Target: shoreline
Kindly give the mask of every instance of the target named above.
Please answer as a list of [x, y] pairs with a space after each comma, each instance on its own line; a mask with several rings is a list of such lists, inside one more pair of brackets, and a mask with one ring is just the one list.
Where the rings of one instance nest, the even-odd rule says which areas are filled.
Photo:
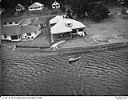
[[[55, 50], [51, 50], [50, 48], [46, 47], [35, 47], [37, 46], [33, 47], [27, 47], [29, 48], [22, 46], [15, 47], [13, 46], [8, 48], [10, 48], [14, 50], [22, 50], [20, 49], [24, 50], [22, 49], [27, 50], [32, 50], [30, 51], [35, 50], [38, 52], [42, 52], [42, 54], [50, 56], [48, 55], [56, 55], [71, 54], [79, 53], [88, 52], [94, 52], [101, 51], [110, 50], [114, 50], [120, 48], [124, 48], [128, 47], [128, 41], [123, 42], [111, 43], [104, 44], [98, 45], [100, 44], [87, 46], [85, 47], [81, 47], [67, 48], [62, 48]], [[2, 43], [1, 46], [2, 48]]]

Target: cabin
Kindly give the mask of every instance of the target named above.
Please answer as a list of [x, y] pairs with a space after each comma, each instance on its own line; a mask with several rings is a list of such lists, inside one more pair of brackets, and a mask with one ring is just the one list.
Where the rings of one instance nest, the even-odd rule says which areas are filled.
[[36, 38], [41, 32], [40, 27], [39, 25], [35, 26], [37, 25], [29, 25], [25, 26], [10, 26], [2, 27], [1, 41], [2, 40], [15, 41], [28, 40], [32, 40]]
[[21, 31], [21, 27], [19, 26], [8, 26], [4, 27], [3, 25], [1, 32], [1, 40], [15, 41], [20, 41], [22, 38], [21, 33], [22, 35]]
[[22, 18], [4, 18], [1, 20], [2, 26], [6, 27], [7, 26], [17, 26], [21, 24]]
[[38, 11], [42, 11], [44, 8], [44, 4], [38, 3], [40, 2], [37, 2], [33, 3], [30, 7], [29, 5], [28, 9], [29, 12]]
[[36, 38], [41, 32], [40, 26], [38, 25], [39, 26], [33, 25], [28, 25], [26, 26], [22, 26], [22, 39], [25, 40], [32, 40]]
[[52, 43], [63, 40], [67, 40], [71, 39], [75, 36], [85, 36], [86, 34], [86, 26], [82, 23], [73, 19], [65, 18], [63, 18], [63, 19], [53, 26], [52, 25], [50, 32], [51, 30], [51, 41]]
[[52, 5], [52, 9], [60, 9], [60, 2], [59, 4], [56, 0]]
[[21, 11], [25, 10], [24, 6], [20, 5], [22, 4], [17, 4], [15, 8], [16, 13], [17, 12], [21, 12]]

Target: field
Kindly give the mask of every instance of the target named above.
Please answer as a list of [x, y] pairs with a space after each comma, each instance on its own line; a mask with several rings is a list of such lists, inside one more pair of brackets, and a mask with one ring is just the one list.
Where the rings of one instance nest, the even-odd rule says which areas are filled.
[[100, 43], [112, 43], [126, 41], [128, 40], [128, 20], [126, 19], [121, 18], [121, 9], [110, 9], [111, 15], [110, 13], [109, 18], [106, 19], [101, 21], [102, 22], [96, 23], [91, 21], [87, 19], [82, 22], [87, 26], [88, 29], [86, 30]]

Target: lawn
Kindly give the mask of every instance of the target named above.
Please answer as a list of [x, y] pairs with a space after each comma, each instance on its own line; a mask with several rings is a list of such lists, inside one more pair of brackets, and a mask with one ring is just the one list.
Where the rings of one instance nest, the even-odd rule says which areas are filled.
[[[87, 31], [96, 39], [97, 39], [98, 42], [103, 43], [111, 43], [120, 42], [127, 41], [128, 39], [128, 19], [122, 19], [120, 16], [120, 10], [117, 10], [116, 12], [116, 10], [112, 10], [112, 14], [109, 16], [110, 17], [98, 23], [95, 23], [91, 21], [88, 21], [86, 18], [83, 22], [87, 27]], [[114, 11], [117, 13], [115, 14], [114, 15]]]
[[36, 38], [34, 40], [24, 41], [18, 42], [17, 45], [25, 47], [50, 47], [50, 40], [47, 36], [46, 33], [48, 33], [48, 29], [43, 29], [41, 34]]
[[88, 35], [87, 35], [83, 37], [78, 37], [71, 40], [69, 40], [65, 42], [61, 45], [59, 45], [59, 48], [71, 48], [80, 47], [84, 47], [92, 45], [96, 45], [97, 43]]

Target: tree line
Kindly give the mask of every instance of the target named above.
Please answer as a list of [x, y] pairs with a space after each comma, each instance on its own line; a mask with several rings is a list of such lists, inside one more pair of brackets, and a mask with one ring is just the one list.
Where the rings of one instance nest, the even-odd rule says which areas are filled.
[[[96, 21], [99, 21], [107, 17], [108, 17], [108, 15], [109, 11], [108, 6], [113, 5], [122, 5], [122, 0], [121, 1], [119, 0], [72, 0], [71, 5], [71, 9], [73, 12], [73, 14], [76, 14], [78, 18], [82, 18], [85, 17], [85, 12], [88, 16], [88, 17]], [[123, 5], [128, 5], [128, 0], [124, 0], [123, 3], [124, 1]]]
[[[47, 6], [51, 6], [51, 5], [55, 0], [2, 0], [1, 2], [1, 6], [4, 8], [13, 8], [19, 3], [25, 6], [31, 5], [31, 4], [35, 2], [39, 2], [45, 4]], [[64, 3], [69, 1], [71, 0], [56, 0], [56, 1], [60, 3]]]

